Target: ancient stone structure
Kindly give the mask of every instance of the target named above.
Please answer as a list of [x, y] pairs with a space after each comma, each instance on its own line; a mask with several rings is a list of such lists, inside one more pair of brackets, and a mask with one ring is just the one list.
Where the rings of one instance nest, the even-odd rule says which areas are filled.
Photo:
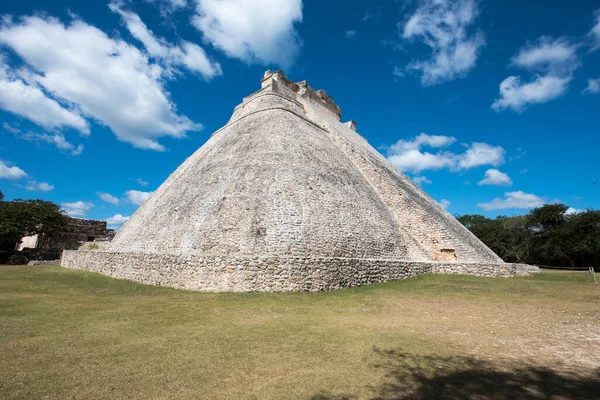
[[34, 261], [41, 263], [48, 260], [55, 261], [60, 258], [62, 250], [75, 250], [81, 247], [85, 243], [101, 241], [107, 241], [113, 238], [115, 233], [113, 229], [107, 229], [107, 221], [101, 221], [67, 217], [67, 228], [65, 232], [58, 233], [51, 235], [35, 235], [23, 237], [13, 253], [9, 257], [7, 263], [16, 265], [25, 264], [29, 262]]
[[51, 236], [43, 235], [36, 235], [23, 237], [17, 246], [17, 250], [21, 251], [26, 248], [37, 248], [51, 250], [76, 250], [83, 244], [87, 242], [93, 242], [96, 240], [109, 240], [113, 238], [115, 234], [114, 230], [108, 229], [106, 221], [82, 219], [79, 218], [67, 217], [67, 228], [65, 232], [58, 233]]
[[357, 133], [355, 121], [340, 123], [341, 110], [323, 90], [316, 91], [304, 82], [293, 83], [278, 72], [266, 72], [261, 89], [243, 100], [225, 127], [214, 133], [209, 141], [183, 163], [137, 211], [108, 245], [98, 250], [63, 253], [62, 265], [151, 284], [206, 291], [276, 291], [333, 289], [403, 278], [424, 273], [462, 273], [489, 276], [512, 276], [525, 270], [519, 266], [506, 264], [407, 177], [398, 171]]

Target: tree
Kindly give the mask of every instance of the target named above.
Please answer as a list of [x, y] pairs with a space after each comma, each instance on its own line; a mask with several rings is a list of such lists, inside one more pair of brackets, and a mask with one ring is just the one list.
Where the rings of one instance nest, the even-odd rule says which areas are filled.
[[579, 213], [567, 214], [568, 206], [561, 204], [552, 204], [533, 209], [527, 215], [510, 217], [499, 216], [494, 219], [490, 219], [480, 215], [465, 215], [457, 217], [468, 229], [506, 262], [512, 262], [572, 268], [582, 268], [593, 267], [600, 270], [600, 210], [589, 210]]
[[523, 262], [526, 260], [530, 241], [523, 216], [513, 217], [508, 217], [500, 216], [494, 219], [490, 219], [480, 215], [464, 215], [456, 218], [493, 251], [504, 260], [508, 262]]
[[4, 201], [0, 202], [0, 246], [7, 250], [12, 250], [17, 242], [24, 236], [39, 234], [51, 235], [55, 233], [65, 231], [67, 227], [67, 218], [58, 205], [48, 201], [40, 200], [28, 200], [17, 199], [10, 201]]
[[562, 238], [565, 248], [565, 254], [571, 266], [594, 267], [600, 269], [600, 210], [586, 210], [586, 211], [573, 215], [568, 216], [565, 228], [566, 233]]
[[2, 191], [0, 189], [0, 201], [1, 203], [4, 199], [4, 195]]
[[526, 220], [532, 236], [531, 260], [534, 264], [557, 266], [567, 264], [565, 239], [569, 234], [568, 226], [566, 228], [567, 218], [566, 212], [569, 208], [563, 204], [552, 204], [533, 209], [526, 217]]

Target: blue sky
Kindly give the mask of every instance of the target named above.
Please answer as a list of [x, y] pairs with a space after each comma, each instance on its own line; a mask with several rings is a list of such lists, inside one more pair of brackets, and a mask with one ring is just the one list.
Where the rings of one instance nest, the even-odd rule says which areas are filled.
[[600, 141], [600, 2], [532, 1], [416, 0], [392, 1], [233, 0], [21, 1], [0, 4], [0, 188], [8, 198], [41, 198], [60, 203], [72, 216], [107, 219], [117, 228], [164, 179], [228, 120], [236, 104], [258, 88], [265, 69], [283, 69], [290, 80], [307, 80], [312, 87], [326, 90], [342, 109], [342, 120], [355, 119], [358, 132], [453, 214], [480, 213], [488, 216], [520, 214], [544, 203], [562, 202], [577, 210], [600, 207], [599, 145]]

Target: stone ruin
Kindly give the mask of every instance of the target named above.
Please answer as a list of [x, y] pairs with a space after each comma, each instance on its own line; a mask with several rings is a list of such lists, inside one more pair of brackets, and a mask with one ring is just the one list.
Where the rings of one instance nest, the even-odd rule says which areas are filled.
[[51, 235], [39, 234], [23, 237], [17, 245], [14, 252], [8, 254], [8, 258], [4, 262], [15, 265], [28, 264], [32, 265], [37, 264], [59, 263], [61, 256], [62, 250], [75, 250], [90, 243], [101, 244], [109, 241], [113, 238], [115, 233], [113, 229], [108, 229], [106, 221], [93, 220], [67, 217], [67, 226], [65, 231]]
[[87, 270], [148, 284], [203, 291], [312, 291], [336, 289], [405, 278], [423, 273], [452, 273], [505, 277], [530, 271], [524, 266], [505, 263], [410, 179], [397, 170], [358, 133], [354, 121], [340, 123], [341, 109], [323, 90], [313, 90], [305, 81], [293, 83], [280, 72], [266, 72], [260, 90], [247, 97], [236, 107], [230, 120], [176, 170], [135, 213], [106, 247], [91, 251], [64, 251], [61, 263], [64, 267]]

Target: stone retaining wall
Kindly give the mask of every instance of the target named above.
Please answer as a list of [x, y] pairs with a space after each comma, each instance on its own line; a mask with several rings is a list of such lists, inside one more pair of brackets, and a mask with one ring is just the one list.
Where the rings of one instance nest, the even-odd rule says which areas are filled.
[[496, 277], [511, 277], [518, 273], [521, 267], [517, 264], [481, 264], [459, 263], [417, 262], [394, 260], [333, 258], [234, 257], [200, 256], [170, 254], [124, 253], [100, 251], [64, 251], [61, 262], [62, 267], [96, 272], [116, 278], [129, 280], [159, 286], [167, 286], [181, 289], [214, 292], [247, 292], [314, 291], [331, 290], [402, 279], [425, 273], [446, 273]]
[[42, 260], [44, 261], [37, 260], [33, 260], [28, 262], [27, 265], [56, 265], [60, 264], [61, 260], [59, 259], [55, 259], [57, 260]]

